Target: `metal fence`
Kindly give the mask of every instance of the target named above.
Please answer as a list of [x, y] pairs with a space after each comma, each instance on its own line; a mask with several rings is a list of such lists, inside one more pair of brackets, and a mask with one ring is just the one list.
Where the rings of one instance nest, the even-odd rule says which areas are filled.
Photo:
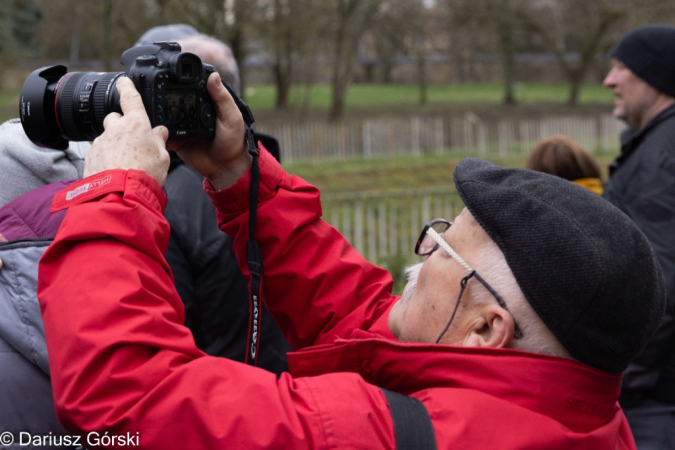
[[519, 120], [508, 118], [490, 121], [484, 120], [474, 114], [470, 113], [462, 117], [446, 116], [420, 116], [358, 120], [330, 123], [317, 121], [302, 123], [264, 123], [259, 126], [260, 131], [271, 134], [278, 139], [283, 150], [283, 158], [286, 163], [308, 160], [316, 160], [384, 157], [394, 155], [420, 155], [461, 149], [483, 158], [512, 156], [525, 154], [540, 140], [555, 134], [563, 134], [573, 138], [592, 153], [618, 150], [618, 136], [624, 125], [610, 115], [583, 117], [561, 117]]
[[386, 267], [393, 271], [398, 271], [400, 265], [405, 265], [415, 260], [413, 252], [416, 241], [423, 226], [430, 219], [440, 217], [452, 220], [460, 211], [463, 206], [461, 199], [453, 187], [442, 188], [388, 191], [379, 193], [334, 194], [322, 195], [323, 214], [324, 219], [340, 231], [355, 248], [368, 260]]

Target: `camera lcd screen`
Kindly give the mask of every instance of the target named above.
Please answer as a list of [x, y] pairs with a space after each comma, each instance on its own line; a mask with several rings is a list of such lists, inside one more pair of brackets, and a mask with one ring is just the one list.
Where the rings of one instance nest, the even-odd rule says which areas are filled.
[[195, 91], [181, 91], [176, 90], [165, 92], [165, 114], [164, 125], [171, 130], [192, 130], [198, 128], [197, 117], [197, 104]]

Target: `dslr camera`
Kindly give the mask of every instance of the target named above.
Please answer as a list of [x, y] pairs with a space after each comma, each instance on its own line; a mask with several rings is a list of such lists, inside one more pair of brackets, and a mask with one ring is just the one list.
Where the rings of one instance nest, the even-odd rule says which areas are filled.
[[104, 132], [103, 121], [106, 115], [112, 112], [122, 113], [120, 105], [120, 97], [115, 85], [116, 80], [123, 75], [132, 80], [141, 96], [152, 127], [163, 125], [169, 129], [169, 144], [193, 138], [212, 139], [215, 135], [216, 112], [206, 88], [206, 80], [216, 69], [211, 65], [203, 63], [197, 55], [181, 51], [180, 45], [174, 42], [157, 42], [151, 45], [143, 45], [126, 50], [120, 58], [126, 72], [108, 73], [86, 72], [67, 72], [67, 68], [61, 64], [38, 69], [29, 75], [24, 84], [20, 96], [20, 117], [24, 130], [31, 141], [38, 146], [66, 150], [69, 141], [92, 141]]

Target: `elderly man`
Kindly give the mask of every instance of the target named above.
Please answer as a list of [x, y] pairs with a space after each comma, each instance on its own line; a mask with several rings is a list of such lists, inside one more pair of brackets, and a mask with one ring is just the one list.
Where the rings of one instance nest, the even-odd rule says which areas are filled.
[[675, 141], [675, 25], [648, 25], [632, 30], [621, 39], [613, 51], [613, 65], [604, 81], [605, 86], [611, 88], [615, 96], [614, 115], [627, 123], [629, 127], [621, 136], [621, 154], [610, 167], [610, 179], [605, 191], [605, 198], [625, 212], [644, 232], [654, 249], [664, 274], [667, 296], [666, 313], [654, 337], [645, 350], [628, 368], [624, 377], [621, 401], [640, 449], [672, 448], [675, 443], [675, 257]]
[[[650, 337], [661, 317], [664, 305], [663, 280], [652, 250], [642, 233], [624, 214], [590, 191], [548, 174], [500, 167], [474, 158], [463, 161], [456, 167], [454, 181], [466, 207], [453, 224], [437, 218], [423, 229], [415, 250], [425, 261], [412, 271], [402, 299], [392, 295], [390, 274], [364, 260], [338, 232], [322, 221], [318, 190], [287, 173], [264, 150], [259, 157], [259, 198], [255, 236], [264, 260], [263, 296], [297, 353], [289, 355], [290, 373], [277, 378], [262, 370], [199, 352], [182, 322], [181, 305], [162, 254], [169, 232], [161, 213], [166, 201], [162, 189], [169, 161], [164, 145], [167, 129], [151, 128], [139, 96], [128, 79], [118, 80], [124, 115], [111, 114], [87, 158], [87, 179], [54, 197], [53, 210], [69, 210], [57, 237], [40, 263], [39, 296], [43, 311], [56, 404], [60, 419], [73, 434], [103, 433], [121, 439], [137, 437], [143, 448], [169, 449], [266, 448], [529, 448], [568, 449], [635, 448], [618, 400], [622, 371]], [[216, 206], [221, 229], [235, 238], [234, 249], [243, 263], [249, 239], [249, 185], [256, 186], [258, 164], [247, 151], [243, 119], [215, 73], [207, 83], [219, 115], [215, 140], [179, 148], [181, 159], [207, 178], [203, 186]]]

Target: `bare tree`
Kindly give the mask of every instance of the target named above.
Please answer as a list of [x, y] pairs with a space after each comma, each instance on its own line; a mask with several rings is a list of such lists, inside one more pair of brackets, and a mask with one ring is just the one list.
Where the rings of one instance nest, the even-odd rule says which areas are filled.
[[316, 55], [311, 54], [312, 44], [318, 37], [315, 17], [319, 14], [312, 0], [266, 0], [261, 2], [262, 8], [255, 26], [254, 37], [263, 42], [271, 58], [271, 65], [276, 88], [276, 109], [287, 109], [289, 100], [291, 86], [294, 82], [296, 62]]
[[[585, 77], [600, 51], [609, 48], [608, 40], [609, 32], [626, 15], [626, 11], [621, 2], [601, 0], [590, 2], [586, 0], [550, 0], [540, 4], [535, 16], [524, 13], [523, 16], [527, 29], [541, 38], [546, 48], [554, 54], [570, 86], [569, 96], [567, 101], [568, 105], [577, 105], [580, 89]], [[574, 51], [576, 58], [570, 58], [569, 51]]]
[[[481, 35], [493, 35], [493, 45], [487, 48], [498, 53], [501, 61], [504, 92], [502, 100], [504, 104], [515, 104], [514, 86], [515, 82], [515, 55], [517, 47], [517, 37], [521, 34], [522, 28], [521, 18], [524, 10], [527, 6], [527, 0], [446, 0], [446, 4], [452, 13], [453, 21], [461, 30], [469, 33], [468, 39], [475, 42], [482, 41]], [[466, 43], [466, 38], [460, 41]]]
[[332, 88], [332, 101], [329, 116], [333, 120], [341, 118], [344, 113], [344, 99], [349, 85], [351, 81], [356, 61], [357, 47], [360, 39], [370, 24], [382, 0], [330, 0], [333, 7], [335, 21], [333, 25], [333, 55], [331, 80]]

